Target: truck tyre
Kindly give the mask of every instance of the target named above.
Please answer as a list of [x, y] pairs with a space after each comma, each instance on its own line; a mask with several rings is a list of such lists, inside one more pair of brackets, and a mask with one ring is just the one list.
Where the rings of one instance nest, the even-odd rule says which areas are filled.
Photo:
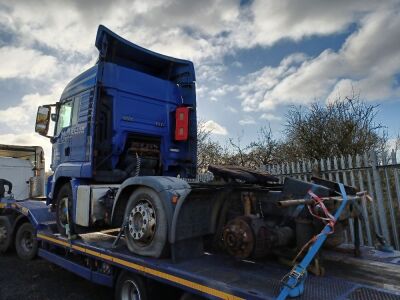
[[15, 246], [18, 257], [24, 260], [31, 260], [36, 257], [38, 250], [38, 242], [36, 238], [36, 231], [31, 223], [25, 222], [18, 228], [15, 240]]
[[167, 239], [167, 218], [162, 201], [157, 193], [150, 188], [142, 187], [134, 191], [130, 197], [125, 210], [124, 219], [129, 222], [125, 228], [125, 234], [127, 245], [130, 251], [136, 254], [158, 258], [165, 255]]
[[[60, 189], [57, 194], [56, 199], [56, 223], [58, 231], [61, 235], [65, 236], [67, 235], [66, 230], [66, 225], [68, 224], [67, 213], [69, 218], [70, 230], [70, 234], [73, 234], [72, 213], [71, 215], [72, 207], [72, 203], [73, 199], [71, 187], [69, 183], [65, 183]], [[66, 206], [68, 199], [68, 209]]]
[[8, 218], [4, 216], [0, 216], [0, 253], [6, 252], [10, 247], [12, 242], [12, 226], [10, 221], [9, 218]]
[[147, 293], [146, 286], [142, 278], [137, 275], [129, 273], [124, 271], [119, 275], [115, 288], [115, 300], [147, 300]]

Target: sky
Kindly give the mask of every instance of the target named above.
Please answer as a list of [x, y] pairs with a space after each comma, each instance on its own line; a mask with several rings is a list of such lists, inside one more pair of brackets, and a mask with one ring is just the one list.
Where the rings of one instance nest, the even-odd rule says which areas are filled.
[[282, 138], [286, 112], [291, 105], [307, 105], [315, 101], [326, 102], [351, 95], [354, 91], [369, 103], [379, 105], [377, 120], [387, 127], [389, 138], [394, 138], [400, 131], [400, 1], [344, 0], [303, 0], [251, 1], [229, 0], [135, 1], [115, 0], [81, 1], [30, 0], [0, 1], [0, 144], [39, 145], [44, 148], [47, 161], [50, 161], [51, 147], [49, 140], [36, 134], [33, 129], [38, 105], [58, 102], [65, 84], [95, 63], [98, 55], [94, 42], [98, 25], [102, 24], [133, 43], [163, 54], [193, 61], [196, 68], [198, 116], [212, 132], [212, 138], [224, 143], [230, 138], [241, 137], [244, 144], [254, 140], [260, 127], [268, 124], [277, 138]]

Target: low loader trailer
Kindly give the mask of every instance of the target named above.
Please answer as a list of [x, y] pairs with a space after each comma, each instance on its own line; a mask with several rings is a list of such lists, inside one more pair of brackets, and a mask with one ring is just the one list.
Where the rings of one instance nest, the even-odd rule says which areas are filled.
[[[4, 197], [0, 202], [0, 212], [3, 228], [5, 217], [8, 221], [9, 236], [8, 245], [13, 242], [20, 259], [31, 259], [36, 255], [92, 282], [114, 288], [117, 299], [278, 299], [288, 283], [285, 279], [289, 273], [289, 267], [270, 260], [259, 262], [238, 259], [227, 255], [206, 253], [200, 257], [174, 261], [170, 258], [153, 258], [133, 254], [126, 248], [124, 238], [117, 239], [119, 229], [114, 229], [82, 234], [78, 239], [70, 240], [56, 232], [55, 217], [43, 200], [28, 200], [18, 201]], [[383, 299], [400, 299], [400, 252], [387, 253], [366, 247], [361, 247], [361, 258], [352, 257], [347, 251], [339, 252], [325, 251], [325, 264], [330, 267], [324, 276], [307, 275], [303, 291], [295, 299]], [[169, 287], [174, 287], [172, 295], [164, 296], [159, 294], [159, 283]]]

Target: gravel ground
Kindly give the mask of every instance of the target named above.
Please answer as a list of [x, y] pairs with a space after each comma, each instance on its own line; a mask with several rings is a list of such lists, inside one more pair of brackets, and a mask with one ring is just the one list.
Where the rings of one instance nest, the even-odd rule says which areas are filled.
[[[16, 254], [11, 252], [4, 254], [0, 253], [0, 300], [89, 300], [93, 299], [98, 300], [109, 300], [114, 298], [114, 293], [113, 289], [94, 284], [66, 270], [48, 262], [43, 259], [37, 258], [31, 261], [23, 261], [18, 258]], [[179, 299], [181, 295], [181, 291], [166, 285], [153, 282], [149, 286], [148, 295], [148, 299]]]
[[13, 253], [7, 253], [5, 254], [0, 254], [0, 300], [20, 300], [24, 299], [35, 300], [48, 300], [52, 299], [63, 300], [88, 300], [93, 299], [100, 300], [113, 298], [113, 290], [105, 287], [94, 284], [42, 259], [38, 258], [28, 262], [22, 261]]

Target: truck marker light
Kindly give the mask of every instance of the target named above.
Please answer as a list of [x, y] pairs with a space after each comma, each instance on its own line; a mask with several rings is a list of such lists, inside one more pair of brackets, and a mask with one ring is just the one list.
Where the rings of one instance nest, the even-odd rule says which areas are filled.
[[173, 195], [171, 200], [172, 204], [177, 204], [179, 197], [178, 195]]
[[178, 141], [185, 141], [188, 139], [189, 119], [189, 111], [190, 107], [178, 107], [175, 112], [175, 120], [176, 124], [175, 129], [175, 140]]

